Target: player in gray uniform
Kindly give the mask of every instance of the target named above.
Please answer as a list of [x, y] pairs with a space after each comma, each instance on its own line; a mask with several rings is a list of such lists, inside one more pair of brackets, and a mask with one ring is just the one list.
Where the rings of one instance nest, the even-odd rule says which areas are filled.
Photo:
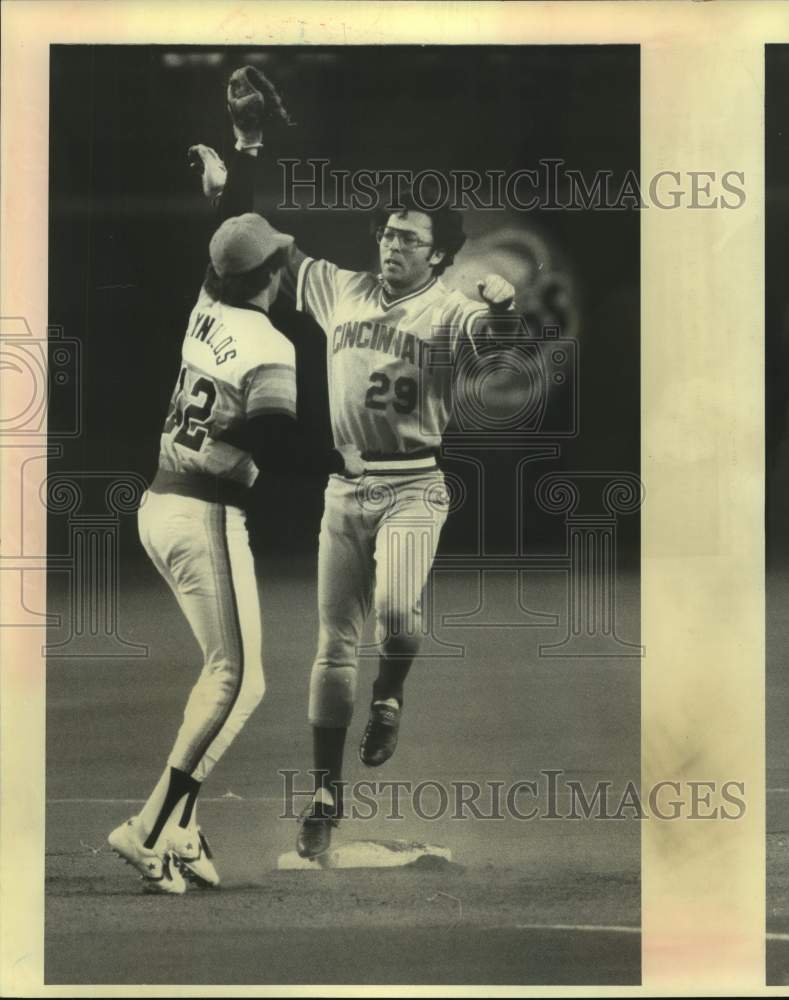
[[301, 819], [296, 849], [304, 857], [315, 857], [328, 849], [332, 830], [342, 814], [342, 758], [356, 694], [358, 648], [366, 615], [374, 608], [379, 661], [367, 725], [360, 742], [360, 758], [368, 767], [383, 764], [395, 750], [403, 707], [404, 683], [420, 644], [421, 599], [447, 514], [448, 498], [436, 457], [451, 411], [453, 367], [462, 343], [481, 329], [492, 312], [509, 310], [515, 289], [501, 277], [489, 274], [478, 282], [482, 303], [446, 287], [439, 278], [464, 243], [461, 218], [450, 209], [424, 212], [411, 202], [405, 209], [385, 213], [376, 232], [381, 273], [351, 272], [291, 250], [289, 269], [297, 277], [296, 307], [310, 313], [326, 331], [331, 417], [335, 445], [344, 458], [345, 472], [330, 477], [320, 532], [318, 582], [320, 633], [310, 684], [309, 715], [314, 741], [313, 765], [321, 784]]
[[[463, 344], [484, 328], [487, 318], [513, 308], [514, 288], [504, 278], [489, 274], [477, 282], [482, 301], [473, 300], [443, 284], [440, 277], [465, 242], [460, 214], [447, 208], [425, 212], [412, 201], [403, 208], [382, 213], [376, 233], [379, 249], [380, 274], [344, 270], [329, 261], [312, 259], [292, 246], [283, 289], [295, 295], [296, 308], [310, 314], [325, 331], [333, 443], [344, 459], [344, 471], [329, 478], [320, 533], [318, 578], [319, 642], [310, 680], [309, 717], [313, 733], [313, 763], [320, 785], [300, 821], [297, 849], [300, 855], [313, 858], [329, 848], [332, 828], [342, 815], [342, 767], [344, 748], [356, 696], [358, 649], [365, 619], [374, 606], [380, 656], [368, 722], [360, 743], [360, 760], [369, 767], [383, 764], [395, 750], [403, 706], [403, 685], [419, 646], [422, 596], [447, 513], [448, 498], [436, 457], [451, 410], [454, 362]], [[232, 75], [227, 97], [235, 130], [251, 143], [262, 143], [262, 124], [269, 81], [248, 66]], [[233, 167], [226, 176], [215, 152], [199, 146], [207, 193], [239, 184]], [[243, 117], [234, 110], [234, 98], [244, 101]]]
[[139, 510], [139, 533], [146, 552], [171, 589], [202, 651], [203, 668], [188, 700], [179, 732], [162, 774], [141, 812], [108, 835], [111, 847], [142, 874], [146, 890], [178, 894], [185, 892], [184, 875], [201, 886], [216, 886], [219, 881], [208, 844], [196, 820], [196, 800], [203, 783], [262, 698], [264, 691], [260, 612], [254, 567], [243, 510], [258, 472], [256, 461], [260, 440], [278, 416], [295, 417], [296, 398], [294, 346], [269, 321], [266, 310], [277, 294], [291, 237], [275, 232], [262, 217], [250, 213], [226, 220], [210, 240], [210, 266], [188, 324], [183, 343], [180, 370], [161, 437], [158, 472]]

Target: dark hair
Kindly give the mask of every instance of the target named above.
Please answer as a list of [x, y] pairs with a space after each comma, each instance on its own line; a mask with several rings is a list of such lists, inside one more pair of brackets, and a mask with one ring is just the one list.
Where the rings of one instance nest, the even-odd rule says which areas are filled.
[[[463, 220], [462, 213], [441, 202], [438, 185], [421, 185], [418, 199], [413, 188], [399, 194], [394, 204], [381, 201], [374, 213], [372, 231], [385, 224], [390, 215], [394, 214], [401, 218], [408, 211], [420, 212], [430, 218], [434, 243], [433, 249], [444, 253], [442, 261], [433, 267], [433, 273], [437, 276], [441, 274], [454, 262], [454, 258], [466, 241], [466, 236], [463, 230]], [[433, 205], [437, 207], [425, 207]]]
[[219, 276], [210, 261], [207, 267], [204, 282], [204, 287], [210, 298], [231, 306], [241, 306], [269, 286], [274, 275], [284, 267], [288, 256], [284, 248], [280, 248], [271, 255], [260, 265], [248, 271], [230, 275]]

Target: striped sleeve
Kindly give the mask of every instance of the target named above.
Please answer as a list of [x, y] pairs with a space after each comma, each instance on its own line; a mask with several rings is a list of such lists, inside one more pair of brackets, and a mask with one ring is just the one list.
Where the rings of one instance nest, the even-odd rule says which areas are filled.
[[448, 330], [451, 353], [455, 358], [460, 344], [464, 341], [471, 344], [473, 351], [477, 353], [485, 331], [487, 322], [491, 315], [487, 307], [483, 302], [470, 299], [459, 293], [444, 313], [442, 319], [442, 325]]
[[487, 329], [487, 323], [492, 318], [487, 306], [472, 301], [464, 311], [461, 326], [461, 335], [467, 337], [471, 342], [476, 353], [478, 346], [479, 338], [484, 336]]
[[295, 364], [279, 363], [269, 363], [259, 365], [247, 373], [247, 381], [245, 407], [245, 416], [248, 421], [257, 417], [272, 414], [284, 414], [295, 418], [297, 414], [296, 399], [296, 373]]
[[298, 275], [296, 295], [296, 308], [311, 315], [325, 331], [333, 326], [332, 317], [344, 283], [354, 272], [342, 270], [331, 262], [307, 257], [302, 261]]

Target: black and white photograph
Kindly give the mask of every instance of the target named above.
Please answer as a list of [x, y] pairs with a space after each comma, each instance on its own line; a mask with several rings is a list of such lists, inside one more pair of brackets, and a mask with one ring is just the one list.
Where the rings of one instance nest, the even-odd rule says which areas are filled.
[[49, 367], [55, 378], [48, 411], [47, 514], [46, 868], [45, 979], [46, 984], [638, 984], [640, 980], [640, 255], [640, 62], [638, 45], [388, 46], [192, 46], [87, 44], [50, 47], [49, 222]]
[[3, 0], [0, 107], [0, 993], [11, 996], [328, 995], [538, 995], [564, 988], [586, 995], [767, 996], [789, 983], [789, 786], [786, 676], [789, 515], [789, 305], [782, 257], [789, 210], [789, 1], [345, 2], [341, 0]]

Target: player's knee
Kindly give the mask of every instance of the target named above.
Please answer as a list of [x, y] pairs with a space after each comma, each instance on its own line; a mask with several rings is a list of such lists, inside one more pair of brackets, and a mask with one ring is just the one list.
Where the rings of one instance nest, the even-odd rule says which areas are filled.
[[205, 693], [205, 696], [221, 707], [233, 703], [239, 696], [246, 697], [247, 690], [253, 694], [256, 684], [254, 668], [245, 670], [241, 657], [232, 656], [225, 653], [205, 663], [197, 689]]
[[312, 725], [331, 727], [347, 727], [351, 721], [355, 699], [357, 672], [355, 664], [335, 665], [318, 658], [313, 666], [310, 683], [308, 719]]
[[356, 636], [343, 630], [322, 628], [320, 632], [316, 663], [322, 663], [334, 667], [351, 666], [355, 667], [357, 659]]

